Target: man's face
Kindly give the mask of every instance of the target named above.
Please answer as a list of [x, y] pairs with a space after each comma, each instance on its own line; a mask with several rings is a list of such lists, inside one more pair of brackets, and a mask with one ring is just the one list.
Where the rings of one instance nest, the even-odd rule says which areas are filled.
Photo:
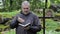
[[22, 11], [24, 14], [28, 14], [30, 10], [30, 7], [28, 5], [24, 5], [23, 7], [22, 5]]

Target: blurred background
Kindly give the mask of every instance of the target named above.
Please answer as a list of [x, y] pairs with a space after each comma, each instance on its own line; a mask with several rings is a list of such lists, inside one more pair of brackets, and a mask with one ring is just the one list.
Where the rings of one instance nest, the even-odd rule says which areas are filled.
[[[15, 18], [13, 17], [21, 11], [21, 3], [26, 0], [1, 0], [0, 1], [0, 23], [5, 19], [9, 19], [6, 23], [2, 24], [0, 24], [0, 34], [15, 34], [15, 29], [10, 29], [9, 27], [10, 21], [11, 23], [12, 18]], [[48, 7], [45, 9], [45, 18], [46, 16], [45, 21], [45, 33], [48, 34], [60, 34], [60, 0], [47, 0], [47, 4], [46, 6]], [[46, 0], [27, 0], [28, 1], [30, 2], [31, 6], [31, 11], [39, 17], [42, 27], [42, 29], [39, 33], [38, 31], [37, 34], [43, 34], [43, 16], [44, 10], [43, 10], [45, 7], [45, 2]]]

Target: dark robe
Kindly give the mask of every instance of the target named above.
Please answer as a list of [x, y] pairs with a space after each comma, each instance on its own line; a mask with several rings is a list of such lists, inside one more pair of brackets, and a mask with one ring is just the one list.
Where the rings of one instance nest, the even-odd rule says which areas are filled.
[[[35, 34], [39, 31], [41, 30], [41, 25], [38, 17], [31, 12], [26, 15], [21, 12], [22, 13], [17, 14], [13, 19], [10, 25], [10, 26], [12, 29], [16, 28], [16, 34]], [[18, 19], [17, 21], [18, 16], [24, 19], [26, 21], [22, 24], [30, 22], [32, 24], [28, 25], [30, 26], [29, 29], [25, 29], [21, 26], [17, 24], [19, 24]]]

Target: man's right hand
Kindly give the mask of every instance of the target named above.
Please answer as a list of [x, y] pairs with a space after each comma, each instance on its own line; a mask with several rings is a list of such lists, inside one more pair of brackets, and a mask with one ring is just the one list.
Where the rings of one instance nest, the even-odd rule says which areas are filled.
[[29, 30], [30, 28], [30, 26], [28, 26], [23, 28], [26, 30]]
[[18, 21], [21, 23], [25, 22], [25, 20], [19, 17], [18, 16]]

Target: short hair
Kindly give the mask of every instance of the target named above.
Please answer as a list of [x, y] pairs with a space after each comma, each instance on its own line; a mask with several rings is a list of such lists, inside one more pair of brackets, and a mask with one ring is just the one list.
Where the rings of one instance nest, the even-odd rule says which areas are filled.
[[27, 5], [30, 6], [30, 3], [27, 1], [23, 1], [21, 6]]

